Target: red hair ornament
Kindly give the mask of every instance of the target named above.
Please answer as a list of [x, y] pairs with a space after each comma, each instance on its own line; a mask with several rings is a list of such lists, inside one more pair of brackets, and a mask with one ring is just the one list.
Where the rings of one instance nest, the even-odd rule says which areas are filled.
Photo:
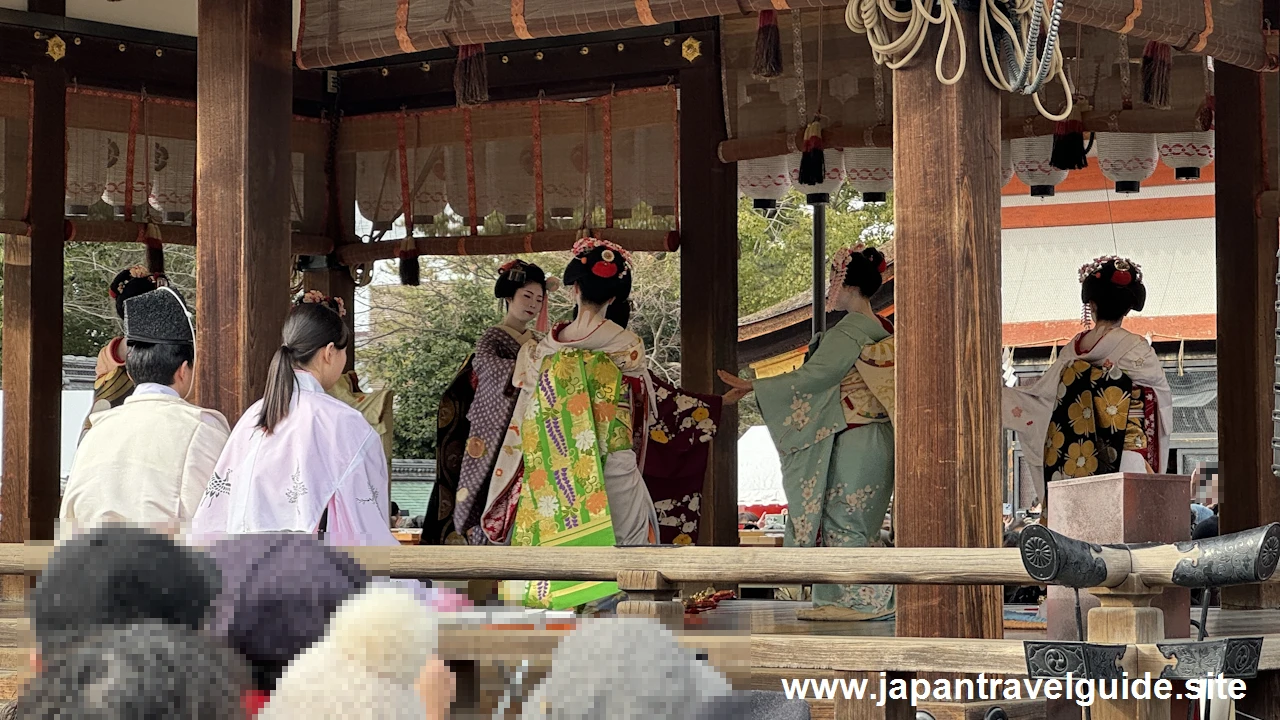
[[618, 273], [618, 269], [616, 265], [610, 262], [598, 262], [592, 265], [591, 270], [592, 274], [602, 278], [612, 278]]

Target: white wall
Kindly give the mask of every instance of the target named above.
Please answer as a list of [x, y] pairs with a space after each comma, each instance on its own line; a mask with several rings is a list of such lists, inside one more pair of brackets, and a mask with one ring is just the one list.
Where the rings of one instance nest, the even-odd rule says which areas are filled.
[[[61, 405], [62, 416], [61, 429], [61, 477], [65, 477], [69, 472], [84, 421], [88, 414], [93, 402], [93, 390], [77, 390], [75, 391], [63, 391]], [[0, 390], [0, 418], [2, 418], [3, 404], [3, 392]], [[0, 445], [0, 463], [3, 463], [3, 447]]]

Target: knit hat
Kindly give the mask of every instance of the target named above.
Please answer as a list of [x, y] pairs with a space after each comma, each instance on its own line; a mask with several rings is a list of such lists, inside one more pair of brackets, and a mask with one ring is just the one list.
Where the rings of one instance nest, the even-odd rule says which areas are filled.
[[674, 720], [695, 720], [697, 711], [708, 701], [732, 696], [732, 688], [722, 675], [677, 643], [673, 634], [661, 624], [646, 619], [617, 617], [591, 620], [564, 638], [553, 654], [551, 672], [524, 704], [522, 720], [587, 720], [591, 718], [609, 718], [613, 720], [650, 720], [655, 717]]
[[370, 576], [356, 561], [340, 551], [328, 547], [313, 535], [300, 533], [265, 533], [233, 536], [216, 544], [210, 551], [222, 571], [225, 589], [215, 600], [209, 632], [241, 653], [253, 666], [255, 685], [269, 691], [290, 661], [322, 637], [332, 615], [341, 604], [369, 584]]
[[423, 698], [415, 685], [437, 645], [436, 615], [404, 588], [373, 584], [344, 603], [333, 616], [323, 639], [299, 655], [280, 679], [269, 703], [258, 716], [258, 720], [347, 720], [351, 718], [375, 720], [421, 720], [426, 714], [426, 702], [444, 709], [448, 698]]
[[174, 344], [185, 345], [194, 344], [193, 330], [186, 306], [176, 292], [166, 287], [130, 298], [124, 302], [124, 324], [126, 341], [156, 344]]
[[30, 599], [32, 625], [42, 654], [49, 655], [107, 626], [117, 626], [150, 619], [198, 630], [221, 584], [216, 565], [200, 552], [175, 544], [170, 538], [134, 526], [106, 525], [74, 538], [55, 549]]

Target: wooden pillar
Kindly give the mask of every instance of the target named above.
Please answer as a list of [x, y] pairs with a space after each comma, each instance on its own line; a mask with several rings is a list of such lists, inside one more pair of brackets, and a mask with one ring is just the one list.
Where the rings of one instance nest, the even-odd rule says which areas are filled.
[[[1273, 96], [1268, 104], [1267, 86], [1276, 84], [1271, 77], [1218, 62], [1214, 70], [1217, 102], [1216, 163], [1222, 170], [1215, 182], [1217, 294], [1218, 428], [1222, 533], [1230, 533], [1280, 520], [1280, 482], [1272, 474], [1272, 420], [1276, 318], [1277, 220], [1257, 217], [1256, 202], [1260, 193], [1275, 186], [1267, 172], [1274, 173], [1276, 120], [1265, 111], [1278, 109]], [[1223, 589], [1223, 604], [1243, 608], [1280, 608], [1280, 587], [1263, 585]]]
[[261, 396], [270, 360], [280, 342], [280, 332], [287, 309], [290, 248], [289, 212], [292, 69], [290, 5], [276, 0], [199, 0], [197, 160], [197, 183], [200, 195], [197, 212], [197, 344], [200, 354], [196, 364], [198, 402], [223, 412], [233, 424], [245, 408]]
[[[720, 142], [727, 138], [722, 100], [719, 48], [702, 44], [700, 57], [678, 75], [681, 102], [679, 123], [681, 236], [681, 338], [682, 386], [700, 393], [723, 393], [725, 388], [715, 375], [717, 369], [737, 370], [738, 265], [736, 163], [721, 163], [716, 152]], [[737, 407], [724, 407], [717, 437], [714, 441], [703, 493], [699, 542], [704, 545], [737, 546]], [[686, 32], [718, 29], [719, 19], [681, 23], [675, 42], [684, 42]]]
[[[1215, 162], [1220, 169], [1215, 182], [1217, 295], [1218, 429], [1222, 533], [1235, 532], [1280, 520], [1280, 482], [1272, 474], [1272, 422], [1276, 317], [1277, 219], [1257, 217], [1256, 204], [1259, 193], [1277, 187], [1277, 110], [1280, 106], [1277, 78], [1219, 63], [1215, 67], [1215, 88], [1217, 97]], [[1280, 673], [1269, 672], [1249, 681], [1246, 699], [1237, 706], [1255, 717], [1280, 717]], [[1280, 588], [1266, 584], [1222, 589], [1222, 606], [1247, 609], [1280, 608]]]
[[[352, 242], [355, 235], [355, 173], [354, 154], [339, 155], [336, 151], [336, 143], [331, 143], [323, 177], [308, 175], [308, 181], [317, 187], [308, 187], [307, 197], [326, 195], [326, 205], [311, 203], [304, 210], [308, 216], [304, 220], [305, 227], [320, 227], [327, 219], [330, 224], [324, 232], [333, 239], [335, 246]], [[355, 282], [347, 266], [304, 272], [304, 289], [317, 289], [331, 297], [341, 297], [347, 309], [346, 321], [354, 339], [355, 327]], [[356, 354], [354, 344], [347, 351], [347, 371], [355, 368]], [[331, 120], [331, 131], [336, 133], [340, 119], [336, 112], [336, 102]]]
[[[901, 547], [999, 547], [1001, 538], [1000, 296], [1000, 98], [982, 72], [967, 71], [958, 84], [946, 86], [936, 79], [933, 60], [942, 32], [934, 29], [911, 67], [894, 72], [894, 136], [911, 141], [894, 143], [895, 186], [897, 347], [896, 484], [896, 538]], [[921, 637], [1002, 637], [1001, 588], [973, 586], [898, 586], [897, 635]], [[976, 14], [961, 10], [961, 27], [968, 48], [978, 48]], [[949, 53], [944, 68], [955, 68], [954, 52]]]
[[66, 79], [63, 70], [51, 62], [33, 67], [33, 157], [30, 200], [30, 236], [7, 235], [4, 245], [3, 367], [3, 474], [0, 486], [0, 541], [52, 540], [60, 499], [61, 414], [63, 317], [62, 295], [65, 179], [65, 136]]

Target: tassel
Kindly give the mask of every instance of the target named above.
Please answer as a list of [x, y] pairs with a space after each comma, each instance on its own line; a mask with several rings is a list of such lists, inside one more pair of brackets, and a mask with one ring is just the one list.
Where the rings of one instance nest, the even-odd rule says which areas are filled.
[[821, 124], [816, 119], [807, 126], [804, 138], [803, 149], [798, 176], [799, 183], [803, 185], [819, 185], [824, 181], [826, 172]]
[[148, 270], [154, 275], [161, 275], [165, 273], [165, 256], [163, 246], [157, 243], [155, 244], [148, 244], [146, 253]]
[[458, 106], [470, 106], [483, 104], [489, 100], [486, 57], [483, 44], [460, 46], [454, 74], [454, 86]]
[[782, 54], [780, 33], [775, 10], [760, 10], [759, 15], [759, 20], [752, 71], [753, 77], [760, 79], [769, 79], [779, 77], [782, 73]]
[[1087, 153], [1089, 148], [1084, 141], [1084, 128], [1083, 123], [1074, 112], [1068, 120], [1056, 122], [1051, 155], [1051, 165], [1058, 170], [1081, 170], [1088, 167]]
[[398, 252], [399, 266], [399, 273], [401, 284], [407, 286], [418, 286], [420, 283], [420, 268], [418, 255], [415, 253]]
[[1145, 47], [1142, 60], [1142, 79], [1141, 96], [1144, 103], [1154, 108], [1166, 110], [1171, 108], [1170, 98], [1171, 94], [1172, 54], [1171, 46], [1151, 40]]
[[1215, 98], [1212, 94], [1205, 97], [1205, 98], [1196, 115], [1196, 121], [1198, 126], [1201, 131], [1209, 131], [1215, 129]]

